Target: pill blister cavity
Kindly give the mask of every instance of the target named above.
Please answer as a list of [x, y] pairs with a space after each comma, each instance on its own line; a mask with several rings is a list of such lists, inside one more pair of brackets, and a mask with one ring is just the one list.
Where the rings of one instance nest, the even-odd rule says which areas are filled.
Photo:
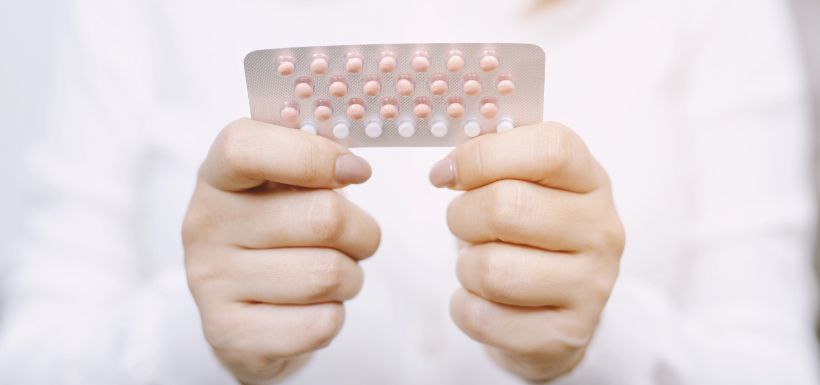
[[441, 96], [447, 93], [449, 89], [448, 83], [447, 76], [443, 74], [435, 74], [430, 77], [431, 82], [430, 83], [430, 91], [433, 95], [437, 96]]
[[362, 55], [357, 52], [351, 52], [346, 55], [347, 59], [345, 65], [345, 69], [348, 73], [355, 74], [361, 72], [364, 64]]
[[295, 59], [291, 57], [287, 56], [283, 56], [278, 59], [277, 73], [282, 76], [287, 76], [292, 75], [295, 71]]
[[460, 71], [464, 68], [465, 62], [462, 52], [459, 50], [452, 50], [449, 54], [447, 61], [447, 67], [448, 71], [452, 72], [456, 72]]
[[317, 54], [313, 56], [312, 61], [310, 65], [310, 71], [317, 75], [325, 74], [328, 70], [329, 64], [327, 56], [321, 54]]
[[500, 133], [503, 132], [508, 131], [514, 128], [514, 123], [512, 119], [507, 118], [503, 118], [498, 121], [496, 131]]
[[479, 76], [475, 74], [469, 74], [464, 76], [463, 81], [463, 88], [465, 95], [474, 96], [480, 94], [482, 89]]
[[363, 93], [368, 96], [377, 96], [381, 91], [381, 83], [376, 75], [371, 75], [364, 78]]
[[382, 56], [379, 62], [379, 69], [385, 73], [394, 71], [397, 65], [397, 61], [396, 56], [393, 52], [389, 51], [382, 52]]
[[300, 114], [298, 103], [294, 101], [285, 101], [280, 110], [280, 116], [283, 122], [290, 124], [293, 124], [297, 122]]
[[457, 97], [448, 97], [447, 113], [450, 118], [457, 119], [461, 118], [465, 112], [465, 108], [464, 103], [462, 99]]
[[301, 77], [295, 81], [295, 85], [294, 92], [297, 97], [303, 99], [310, 98], [313, 94], [313, 84], [311, 79], [306, 77]]
[[481, 69], [486, 72], [490, 72], [495, 71], [498, 67], [500, 63], [499, 59], [497, 55], [494, 51], [490, 50], [486, 50], [482, 52], [482, 56], [479, 64]]
[[413, 111], [415, 116], [420, 119], [425, 119], [429, 117], [432, 113], [432, 109], [429, 98], [423, 97], [417, 97], [414, 103], [414, 107]]
[[350, 127], [348, 123], [344, 122], [338, 122], [333, 126], [332, 133], [335, 137], [339, 139], [343, 139], [350, 135]]
[[474, 137], [478, 136], [481, 132], [481, 127], [479, 123], [477, 121], [473, 120], [469, 120], [465, 122], [464, 127], [464, 133], [469, 137]]
[[435, 137], [441, 138], [447, 135], [448, 131], [448, 126], [446, 122], [442, 120], [436, 120], [430, 127], [431, 134]]
[[331, 96], [339, 98], [347, 95], [348, 89], [347, 82], [343, 78], [339, 77], [335, 77], [331, 79], [329, 87], [329, 93]]
[[308, 121], [304, 122], [300, 125], [300, 130], [301, 130], [307, 133], [313, 134], [317, 134], [317, 130], [315, 124], [311, 122]]
[[511, 75], [507, 74], [498, 77], [496, 87], [499, 94], [504, 96], [511, 95], [515, 89], [515, 83]]
[[479, 109], [480, 113], [483, 117], [487, 119], [491, 119], [495, 118], [498, 113], [498, 106], [497, 102], [494, 98], [490, 97], [486, 97], [481, 100]]
[[363, 118], [365, 114], [366, 110], [364, 103], [365, 102], [360, 99], [355, 98], [350, 100], [347, 110], [347, 114], [348, 118], [355, 121]]
[[382, 104], [380, 108], [380, 113], [383, 119], [387, 120], [391, 120], [395, 119], [398, 114], [398, 101], [394, 98], [387, 97], [382, 100]]
[[411, 61], [411, 65], [413, 69], [417, 72], [425, 72], [429, 69], [430, 65], [430, 58], [429, 54], [425, 51], [417, 51], [414, 55]]
[[368, 137], [372, 138], [376, 138], [382, 135], [383, 131], [383, 129], [381, 123], [377, 121], [370, 121], [365, 127], [365, 133]]
[[412, 76], [408, 75], [401, 75], [397, 78], [396, 87], [396, 91], [399, 95], [404, 96], [409, 96], [413, 94], [415, 87], [413, 81]]
[[321, 122], [328, 121], [332, 116], [333, 112], [332, 107], [330, 102], [326, 100], [317, 100], [315, 104], [314, 115], [315, 119]]
[[409, 138], [413, 136], [415, 133], [415, 128], [414, 124], [410, 121], [402, 121], [398, 126], [398, 131], [399, 135], [405, 138]]

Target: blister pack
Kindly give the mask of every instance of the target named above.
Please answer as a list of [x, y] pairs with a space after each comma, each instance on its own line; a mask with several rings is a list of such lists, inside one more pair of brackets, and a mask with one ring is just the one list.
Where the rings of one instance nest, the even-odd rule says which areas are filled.
[[478, 135], [507, 130], [513, 127], [541, 122], [543, 118], [545, 55], [540, 47], [528, 44], [414, 44], [302, 47], [261, 50], [249, 53], [244, 60], [252, 119], [298, 129], [324, 136], [351, 147], [419, 146], [429, 147], [454, 146]]

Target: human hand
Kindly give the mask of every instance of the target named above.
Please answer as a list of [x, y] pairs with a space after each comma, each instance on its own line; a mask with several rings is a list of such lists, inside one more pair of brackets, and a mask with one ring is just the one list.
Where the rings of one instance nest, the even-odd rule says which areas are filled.
[[608, 176], [576, 134], [558, 123], [543, 123], [514, 129], [508, 132], [480, 136], [461, 145], [431, 169], [431, 181], [435, 186], [465, 191], [450, 204], [447, 214], [448, 225], [453, 234], [463, 241], [457, 264], [457, 276], [463, 287], [452, 296], [451, 314], [456, 324], [470, 337], [486, 345], [491, 356], [502, 367], [530, 381], [547, 381], [571, 371], [582, 358], [615, 282], [624, 245], [624, 231], [614, 206]]
[[341, 327], [344, 317], [342, 302], [356, 296], [362, 284], [363, 274], [357, 262], [373, 254], [379, 246], [380, 230], [374, 219], [333, 190], [352, 183], [362, 183], [370, 177], [371, 170], [366, 161], [350, 153], [346, 148], [325, 138], [290, 129], [243, 119], [228, 125], [218, 136], [200, 170], [197, 183], [182, 229], [188, 284], [200, 311], [205, 337], [222, 363], [244, 384], [264, 383], [281, 378], [301, 366], [311, 352], [329, 344]]

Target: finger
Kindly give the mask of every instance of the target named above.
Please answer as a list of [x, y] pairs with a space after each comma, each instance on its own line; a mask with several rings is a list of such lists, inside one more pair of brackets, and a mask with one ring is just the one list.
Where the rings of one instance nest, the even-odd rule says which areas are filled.
[[517, 307], [490, 302], [460, 288], [454, 294], [451, 301], [451, 316], [458, 327], [471, 338], [482, 343], [522, 357], [539, 357], [556, 359], [570, 352], [583, 349], [590, 339], [595, 323], [579, 318], [578, 313], [568, 311], [545, 308]]
[[532, 307], [576, 308], [589, 307], [601, 308], [606, 301], [615, 279], [601, 267], [599, 262], [587, 256], [550, 252], [528, 247], [499, 243], [488, 243], [479, 245], [474, 245], [462, 250], [457, 263], [457, 277], [465, 289], [489, 301], [510, 305]]
[[222, 360], [233, 369], [248, 376], [268, 372], [283, 359], [301, 356], [327, 346], [338, 333], [343, 323], [345, 314], [343, 305], [336, 303], [326, 303], [306, 306], [232, 303], [218, 308], [202, 311], [204, 334], [209, 343]]
[[571, 251], [596, 250], [616, 235], [609, 235], [608, 221], [601, 220], [599, 213], [610, 209], [604, 206], [608, 200], [604, 199], [594, 199], [590, 196], [542, 187], [533, 183], [514, 180], [503, 180], [464, 193], [454, 199], [448, 207], [447, 218], [450, 230], [459, 238], [472, 243], [481, 243], [497, 241], [526, 245], [553, 251]]
[[380, 240], [380, 228], [371, 216], [333, 190], [305, 190], [283, 189], [237, 194], [210, 189], [201, 193], [219, 195], [219, 197], [204, 197], [196, 202], [222, 202], [208, 209], [190, 209], [189, 213], [195, 212], [207, 217], [186, 218], [187, 227], [201, 230], [188, 232], [197, 233], [205, 247], [218, 243], [225, 243], [248, 249], [266, 249], [292, 247], [324, 247], [336, 249], [356, 259], [362, 259], [370, 256], [377, 250]]
[[303, 305], [330, 302], [341, 302], [352, 298], [360, 291], [363, 281], [363, 273], [361, 267], [351, 258], [336, 250], [325, 248], [281, 248], [258, 250], [231, 250], [214, 256], [215, 261], [203, 265], [212, 272], [204, 272], [200, 274], [189, 272], [193, 281], [201, 277], [210, 277], [210, 282], [194, 286], [211, 293], [201, 293], [205, 296], [237, 302]]
[[252, 188], [269, 181], [290, 185], [315, 188], [338, 188], [353, 183], [362, 183], [371, 176], [371, 168], [365, 160], [352, 154], [343, 146], [323, 137], [307, 134], [301, 131], [268, 124], [247, 119], [242, 119], [229, 124], [217, 137], [200, 171], [201, 178], [216, 188], [228, 191], [238, 191]]
[[503, 179], [517, 179], [541, 184], [545, 186], [577, 192], [589, 192], [609, 182], [605, 173], [592, 156], [581, 139], [569, 129], [557, 123], [543, 123], [522, 127], [502, 133], [479, 136], [459, 146], [447, 157], [435, 165], [431, 171], [430, 179], [433, 184], [439, 187], [445, 186], [459, 190], [469, 190]]

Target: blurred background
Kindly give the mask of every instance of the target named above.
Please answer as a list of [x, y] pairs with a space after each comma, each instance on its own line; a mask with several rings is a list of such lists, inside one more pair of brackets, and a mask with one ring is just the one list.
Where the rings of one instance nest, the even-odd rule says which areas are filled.
[[[55, 38], [65, 26], [66, 20], [60, 18], [62, 3], [33, 1], [23, 2], [1, 1], [0, 6], [0, 46], [3, 60], [0, 60], [0, 103], [0, 116], [2, 120], [2, 136], [0, 140], [0, 178], [4, 187], [0, 195], [0, 266], [0, 279], [3, 271], [2, 263], [13, 249], [20, 234], [19, 220], [28, 200], [24, 193], [27, 179], [18, 166], [24, 149], [38, 139], [41, 115], [38, 111], [45, 96], [42, 91], [49, 80], [45, 77], [55, 73], [46, 69], [54, 64], [48, 54], [55, 43]], [[816, 149], [820, 149], [820, 0], [791, 0], [798, 29], [802, 38], [805, 63], [811, 75], [813, 96]], [[820, 151], [814, 156], [818, 161], [816, 170], [818, 191], [820, 191]], [[820, 247], [817, 247], [815, 265], [820, 272]], [[24, 92], [12, 94], [6, 90], [15, 90]], [[817, 329], [820, 334], [820, 322]]]

